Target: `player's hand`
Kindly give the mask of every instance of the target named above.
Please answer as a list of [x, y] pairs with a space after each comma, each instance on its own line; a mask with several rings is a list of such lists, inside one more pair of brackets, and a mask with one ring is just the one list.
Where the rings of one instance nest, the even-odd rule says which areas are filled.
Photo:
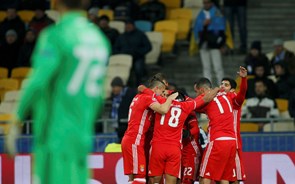
[[20, 132], [19, 121], [15, 119], [13, 119], [10, 125], [8, 133], [5, 138], [5, 144], [7, 151], [8, 154], [13, 157], [15, 156], [17, 152], [16, 145], [16, 141], [19, 136]]
[[209, 101], [214, 100], [212, 99], [216, 96], [220, 89], [219, 87], [215, 87], [215, 88], [210, 90], [204, 93], [206, 94], [204, 95], [203, 99], [205, 102], [206, 103], [211, 102]]
[[141, 93], [147, 88], [145, 85], [139, 85], [138, 88], [138, 92]]
[[239, 72], [237, 72], [240, 77], [247, 77], [247, 72], [246, 68], [245, 68], [241, 66], [240, 65]]
[[177, 92], [172, 94], [167, 98], [167, 100], [171, 100], [171, 101], [176, 99], [179, 93]]

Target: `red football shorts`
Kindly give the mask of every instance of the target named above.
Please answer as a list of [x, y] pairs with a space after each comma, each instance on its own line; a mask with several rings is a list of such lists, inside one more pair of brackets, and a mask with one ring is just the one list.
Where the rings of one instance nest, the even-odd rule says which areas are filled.
[[[197, 150], [192, 149], [190, 149], [190, 151], [185, 151], [185, 154], [182, 154], [182, 180], [186, 180], [187, 179], [195, 181], [199, 180], [197, 178], [199, 175], [199, 169], [202, 157], [201, 158], [201, 154], [200, 147], [196, 147]], [[191, 150], [193, 150], [193, 152], [191, 152]]]
[[237, 180], [241, 181], [245, 181], [246, 180], [246, 176], [243, 162], [242, 157], [242, 151], [241, 149], [237, 149], [236, 158], [236, 166], [237, 176]]
[[180, 178], [181, 166], [181, 150], [179, 146], [173, 145], [161, 144], [155, 143], [151, 145], [150, 155], [149, 172], [149, 176], [162, 176], [163, 174], [167, 174]]
[[237, 177], [236, 176], [236, 167], [235, 163], [236, 153], [236, 144], [235, 140], [216, 140], [211, 142], [207, 145], [207, 146], [203, 155], [202, 162], [200, 168], [200, 176], [204, 178], [208, 178], [209, 179], [218, 181], [223, 180], [232, 181], [236, 181]]
[[129, 138], [126, 136], [124, 136], [121, 144], [122, 148], [122, 152], [124, 169], [124, 173], [125, 175], [136, 174], [144, 176], [146, 175], [146, 162], [144, 150], [144, 147], [140, 145], [136, 145], [134, 144], [134, 140]]

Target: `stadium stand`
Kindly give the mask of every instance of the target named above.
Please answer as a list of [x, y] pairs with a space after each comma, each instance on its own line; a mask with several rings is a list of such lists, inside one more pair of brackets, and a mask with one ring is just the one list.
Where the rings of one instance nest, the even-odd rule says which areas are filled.
[[18, 14], [23, 21], [27, 24], [29, 23], [34, 16], [34, 11], [30, 10], [21, 10], [17, 12], [19, 13]]
[[125, 32], [125, 22], [117, 20], [113, 20], [109, 22], [109, 25], [110, 27], [115, 29], [121, 34]]
[[0, 79], [3, 78], [8, 78], [8, 69], [3, 67], [0, 67]]
[[161, 32], [163, 37], [163, 39], [161, 51], [164, 52], [172, 52], [174, 45], [176, 41], [176, 35], [178, 31], [178, 25], [176, 21], [169, 20], [165, 20], [163, 21], [159, 21], [155, 23], [154, 31]]
[[100, 9], [98, 12], [98, 16], [100, 16], [104, 15], [108, 16], [111, 21], [114, 20], [114, 11], [109, 9]]
[[152, 31], [152, 23], [150, 21], [144, 20], [139, 20], [135, 21], [135, 24], [136, 28], [144, 32], [147, 32]]
[[148, 38], [151, 43], [152, 47], [152, 50], [147, 54], [146, 54], [145, 58], [146, 64], [150, 65], [151, 64], [156, 64], [158, 61], [160, 55], [162, 42], [162, 33], [158, 32], [146, 32], [146, 34]]

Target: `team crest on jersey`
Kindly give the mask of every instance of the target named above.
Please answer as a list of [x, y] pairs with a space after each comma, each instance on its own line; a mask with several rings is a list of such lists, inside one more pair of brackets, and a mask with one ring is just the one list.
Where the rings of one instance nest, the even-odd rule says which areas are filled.
[[144, 172], [145, 168], [145, 166], [144, 165], [140, 165], [140, 171], [143, 172]]

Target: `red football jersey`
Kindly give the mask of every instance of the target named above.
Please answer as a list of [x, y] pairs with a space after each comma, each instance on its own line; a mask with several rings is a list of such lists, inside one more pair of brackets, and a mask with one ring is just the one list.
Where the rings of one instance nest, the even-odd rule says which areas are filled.
[[[200, 110], [203, 111], [207, 114], [209, 120], [208, 133], [208, 140], [211, 141], [217, 139], [215, 138], [224, 137], [228, 137], [235, 138], [235, 136], [233, 124], [233, 110], [232, 105], [233, 99], [236, 96], [231, 93], [226, 94], [225, 92], [219, 92], [216, 96], [212, 101], [208, 103], [209, 104]], [[201, 98], [205, 95], [201, 95], [197, 98]]]
[[189, 114], [196, 108], [196, 101], [187, 101], [183, 102], [173, 101], [169, 110], [165, 115], [162, 115], [158, 113], [157, 112], [155, 118], [154, 133], [152, 143], [172, 144], [174, 145], [181, 146], [182, 136], [182, 131], [184, 123]]
[[141, 93], [142, 94], [137, 94], [133, 99], [132, 103], [130, 105], [129, 110], [128, 123], [128, 127], [126, 131], [124, 136], [126, 136], [133, 137], [136, 145], [144, 145], [145, 134], [148, 130], [150, 126], [150, 121], [152, 117], [153, 111], [149, 108], [153, 103], [157, 102], [155, 95], [149, 95]]

